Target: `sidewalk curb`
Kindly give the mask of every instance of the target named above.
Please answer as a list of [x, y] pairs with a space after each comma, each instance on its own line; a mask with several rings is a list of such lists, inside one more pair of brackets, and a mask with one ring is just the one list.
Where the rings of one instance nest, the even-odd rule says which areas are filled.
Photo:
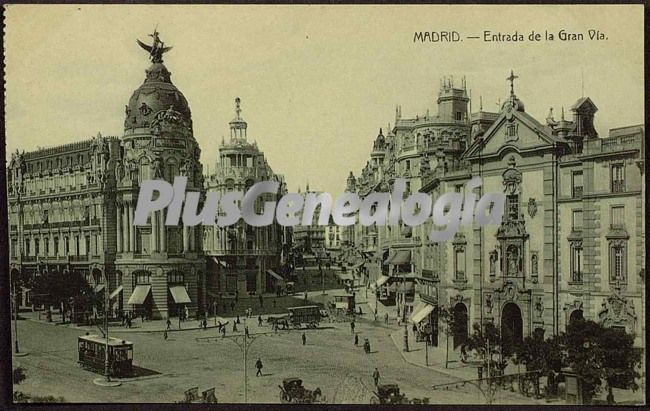
[[[173, 329], [165, 330], [164, 328], [160, 329], [152, 329], [148, 330], [134, 329], [123, 328], [121, 327], [110, 327], [114, 332], [125, 333], [160, 333], [165, 331], [170, 332], [176, 332], [189, 331], [202, 330], [202, 327], [191, 327], [180, 329]], [[57, 322], [51, 322], [30, 318], [25, 318], [26, 321], [48, 325], [53, 326], [63, 326], [68, 328], [75, 329], [81, 331], [92, 331], [95, 329], [89, 326], [85, 327], [67, 323], [62, 324]], [[212, 325], [208, 325], [206, 329], [217, 329], [220, 327]]]
[[395, 346], [396, 350], [398, 351], [404, 362], [425, 369], [430, 370], [444, 374], [454, 378], [456, 378], [462, 381], [463, 378], [449, 372], [449, 369], [442, 369], [438, 367], [433, 365], [429, 366], [423, 365], [408, 359], [404, 354], [400, 347], [398, 342], [394, 336], [394, 332], [389, 334], [392, 341]]

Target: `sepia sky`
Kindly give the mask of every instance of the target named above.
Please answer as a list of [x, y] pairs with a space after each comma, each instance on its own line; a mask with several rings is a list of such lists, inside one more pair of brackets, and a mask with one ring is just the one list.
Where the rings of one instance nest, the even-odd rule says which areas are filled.
[[[597, 104], [596, 128], [605, 137], [609, 128], [644, 123], [643, 43], [643, 6], [430, 6], [290, 6], [14, 5], [5, 7], [6, 119], [6, 145], [8, 156], [18, 148], [28, 150], [86, 139], [97, 134], [122, 136], [125, 106], [134, 90], [142, 84], [149, 63], [147, 54], [136, 43], [136, 37], [147, 43], [156, 24], [163, 42], [174, 47], [164, 58], [175, 85], [184, 93], [192, 111], [195, 137], [201, 146], [204, 169], [212, 171], [222, 136], [228, 136], [228, 123], [234, 116], [234, 97], [242, 98], [242, 116], [248, 123], [249, 139], [257, 141], [275, 172], [284, 174], [291, 192], [309, 181], [311, 188], [340, 194], [350, 169], [357, 175], [367, 160], [379, 128], [394, 124], [396, 103], [401, 105], [403, 118], [436, 111], [436, 100], [441, 76], [453, 75], [457, 85], [464, 74], [473, 98], [472, 109], [477, 112], [481, 95], [485, 111], [497, 111], [496, 101], [506, 99], [509, 89], [505, 79], [513, 68], [517, 76], [515, 91], [531, 115], [543, 122], [552, 105], [558, 119], [561, 105], [568, 109], [582, 94], [582, 75], [584, 79], [584, 93]], [[563, 29], [578, 33], [597, 28], [607, 35], [608, 41], [490, 43], [467, 39], [458, 43], [413, 43], [414, 31], [456, 30], [464, 36], [483, 36], [483, 30], [506, 33], [553, 32]]]

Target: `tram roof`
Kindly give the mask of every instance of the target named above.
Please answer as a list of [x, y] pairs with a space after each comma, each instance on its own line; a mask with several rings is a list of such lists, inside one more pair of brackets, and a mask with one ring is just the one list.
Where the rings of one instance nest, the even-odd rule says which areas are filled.
[[[92, 342], [103, 345], [106, 345], [106, 338], [102, 336], [96, 335], [85, 335], [83, 336], [79, 336], [79, 340], [83, 340]], [[118, 346], [133, 345], [133, 343], [129, 341], [124, 340], [112, 337], [109, 337], [109, 343], [108, 341], [109, 346]]]

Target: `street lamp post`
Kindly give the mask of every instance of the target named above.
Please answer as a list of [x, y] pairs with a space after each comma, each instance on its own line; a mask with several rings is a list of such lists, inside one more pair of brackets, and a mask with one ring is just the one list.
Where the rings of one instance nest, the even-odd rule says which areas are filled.
[[15, 280], [11, 274], [10, 270], [10, 284], [13, 290], [12, 292], [12, 296], [11, 300], [13, 304], [13, 310], [14, 319], [13, 317], [14, 331], [14, 356], [19, 357], [28, 355], [26, 352], [20, 352], [19, 348], [17, 320], [19, 311], [18, 308], [17, 293]]
[[409, 352], [408, 335], [408, 325], [406, 313], [406, 273], [404, 273], [403, 281], [402, 286], [403, 286], [402, 301], [402, 316], [404, 324], [404, 343], [403, 352]]
[[428, 351], [428, 346], [430, 338], [430, 334], [428, 331], [425, 337], [425, 364], [428, 368], [429, 364]]
[[224, 337], [233, 341], [243, 353], [244, 373], [244, 402], [248, 404], [248, 384], [247, 367], [248, 351], [254, 341], [258, 338], [262, 336], [269, 335], [276, 335], [273, 333], [264, 333], [246, 334]]
[[[108, 286], [109, 286], [107, 273], [105, 268], [103, 274], [105, 287], [104, 288], [104, 324], [105, 344], [104, 363], [104, 379], [98, 378], [93, 381], [96, 385], [113, 387], [122, 385], [120, 381], [112, 381], [110, 377], [110, 369], [109, 346], [109, 324], [108, 319], [110, 299], [109, 300]], [[104, 253], [104, 258], [106, 258], [108, 252], [106, 249]]]

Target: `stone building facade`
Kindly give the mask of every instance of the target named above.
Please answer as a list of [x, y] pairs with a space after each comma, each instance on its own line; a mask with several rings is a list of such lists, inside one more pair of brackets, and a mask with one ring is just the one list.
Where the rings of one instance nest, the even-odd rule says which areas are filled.
[[[284, 232], [276, 226], [244, 230], [242, 224], [229, 228], [237, 231], [236, 244], [231, 241], [230, 231], [214, 232], [211, 227], [204, 232], [202, 226], [166, 226], [167, 210], [154, 212], [143, 226], [134, 226], [133, 221], [141, 180], [162, 179], [172, 184], [176, 176], [187, 177], [187, 191], [244, 189], [253, 182], [276, 179], [285, 191], [283, 178], [274, 174], [256, 145], [246, 142], [246, 123], [238, 116], [231, 124], [231, 140], [220, 147], [221, 165], [214, 174], [206, 179], [200, 159], [201, 150], [193, 134], [191, 110], [186, 99], [171, 81], [171, 74], [163, 63], [163, 54], [168, 50], [155, 33], [153, 46], [140, 45], [150, 53], [152, 64], [145, 72], [145, 81], [134, 92], [125, 108], [124, 133], [120, 138], [98, 136], [92, 139], [26, 153], [14, 153], [8, 167], [8, 192], [10, 260], [12, 274], [38, 275], [49, 270], [80, 272], [98, 292], [110, 292], [111, 308], [135, 312], [154, 318], [164, 318], [186, 312], [191, 316], [210, 307], [215, 295], [231, 288], [219, 262], [228, 263], [230, 268], [244, 270], [247, 274], [236, 272], [235, 288], [239, 286], [239, 275], [244, 275], [242, 291], [266, 290], [266, 270], [275, 269], [279, 263]], [[249, 281], [248, 268], [256, 272]]]
[[[637, 345], [641, 346], [644, 332], [645, 246], [644, 219], [644, 125], [610, 129], [608, 136], [600, 137], [593, 126], [597, 106], [588, 98], [581, 98], [571, 108], [572, 120], [567, 120], [563, 109], [558, 121], [551, 112], [542, 123], [525, 111], [524, 103], [515, 95], [513, 82], [516, 77], [511, 75], [510, 95], [497, 114], [480, 111], [470, 114], [463, 84], [459, 89], [445, 79], [440, 93], [438, 117], [445, 116], [449, 123], [438, 127], [424, 125], [428, 116], [404, 120], [398, 107], [396, 127], [385, 137], [381, 133], [375, 140], [371, 159], [359, 178], [348, 177], [348, 186], [362, 195], [370, 191], [390, 191], [395, 176], [408, 179], [411, 193], [417, 190], [431, 194], [433, 200], [450, 191], [463, 193], [466, 184], [472, 177], [480, 176], [484, 185], [474, 190], [477, 197], [490, 192], [502, 192], [507, 196], [502, 225], [480, 227], [476, 225], [462, 226], [452, 241], [440, 243], [429, 242], [430, 222], [418, 227], [355, 227], [347, 240], [364, 250], [375, 251], [375, 264], [370, 271], [371, 284], [385, 302], [395, 301], [411, 320], [428, 324], [434, 345], [438, 339], [438, 311], [442, 306], [451, 309], [464, 325], [453, 338], [455, 347], [465, 341], [473, 323], [493, 322], [508, 338], [519, 339], [537, 332], [547, 336], [563, 332], [570, 321], [585, 318], [622, 328], [635, 335]], [[401, 285], [414, 281], [415, 295], [407, 295], [411, 287]]]
[[[204, 226], [203, 241], [205, 254], [209, 257], [207, 263], [210, 272], [217, 274], [210, 278], [210, 288], [220, 293], [238, 293], [242, 295], [251, 292], [270, 292], [275, 290], [276, 284], [279, 279], [275, 270], [280, 266], [280, 258], [284, 247], [285, 229], [274, 221], [271, 225], [263, 227], [252, 227], [241, 220], [234, 225], [226, 227], [212, 226]], [[255, 210], [259, 214], [265, 201], [277, 202], [287, 191], [284, 177], [273, 172], [264, 155], [255, 142], [248, 141], [248, 124], [241, 116], [241, 101], [238, 97], [235, 101], [235, 118], [229, 123], [230, 135], [228, 141], [224, 139], [219, 147], [219, 157], [214, 172], [206, 180], [204, 189], [221, 193], [232, 191], [245, 192], [256, 183], [263, 181], [274, 181], [279, 183], [278, 193], [267, 193], [260, 196]], [[214, 299], [215, 295], [210, 295], [208, 299]]]

